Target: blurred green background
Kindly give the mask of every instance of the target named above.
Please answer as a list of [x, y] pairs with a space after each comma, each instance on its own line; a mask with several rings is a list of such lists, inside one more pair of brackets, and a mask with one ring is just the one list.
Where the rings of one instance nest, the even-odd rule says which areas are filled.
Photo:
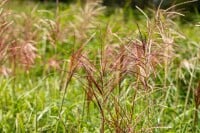
[[[139, 6], [141, 8], [152, 7], [156, 7], [160, 4], [162, 0], [103, 0], [103, 4], [107, 6], [114, 7], [128, 7], [126, 6], [130, 7], [135, 8], [135, 6]], [[196, 10], [200, 11], [200, 0], [195, 0], [197, 1], [193, 0], [195, 1], [193, 2], [188, 5], [188, 4], [181, 6], [181, 8], [185, 7], [184, 8], [190, 11], [194, 11]], [[166, 8], [178, 3], [187, 2], [187, 0], [163, 0], [161, 7], [164, 8]], [[58, 0], [61, 2], [67, 3], [80, 1], [81, 2], [90, 1], [88, 0]], [[52, 1], [50, 2], [54, 2], [57, 0], [32, 0], [35, 1], [48, 2]]]

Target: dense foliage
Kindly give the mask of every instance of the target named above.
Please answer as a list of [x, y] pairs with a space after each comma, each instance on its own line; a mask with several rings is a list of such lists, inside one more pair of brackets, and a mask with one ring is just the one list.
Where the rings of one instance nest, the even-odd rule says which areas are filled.
[[142, 9], [132, 10], [129, 8], [114, 8], [111, 14], [109, 7], [104, 6], [100, 3], [92, 0], [84, 4], [77, 2], [69, 4], [47, 2], [15, 1], [0, 0], [0, 7], [0, 124], [0, 132], [10, 133], [14, 132], [18, 133], [33, 132], [55, 132], [84, 133], [93, 132], [110, 133], [114, 132], [119, 133], [136, 133], [140, 132], [149, 133], [153, 132], [158, 133], [175, 133], [179, 132], [184, 133], [200, 133], [200, 127], [200, 42], [200, 29], [199, 14], [193, 14], [193, 21], [184, 23], [179, 20], [185, 15], [174, 6], [164, 9]]

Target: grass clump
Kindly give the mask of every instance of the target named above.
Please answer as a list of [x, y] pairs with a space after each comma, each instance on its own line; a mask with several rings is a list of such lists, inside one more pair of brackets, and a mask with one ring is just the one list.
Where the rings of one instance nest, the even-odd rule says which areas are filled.
[[151, 15], [138, 8], [142, 19], [137, 20], [132, 15], [128, 20], [124, 21], [124, 14], [122, 9], [118, 9], [110, 16], [106, 16], [106, 7], [102, 7], [101, 3], [92, 1], [82, 5], [75, 3], [67, 6], [61, 10], [58, 2], [54, 10], [43, 10], [40, 5], [25, 13], [18, 13], [13, 6], [11, 11], [9, 5], [5, 6], [5, 1], [2, 0], [0, 16], [0, 46], [1, 60], [0, 94], [1, 98], [0, 115], [0, 131], [5, 132], [114, 132], [120, 133], [125, 132], [199, 132], [199, 80], [200, 72], [199, 68], [200, 50], [198, 37], [195, 35], [199, 32], [198, 27], [193, 24], [186, 25], [180, 24], [178, 18], [184, 14], [173, 11], [176, 6], [165, 9], [150, 10]]

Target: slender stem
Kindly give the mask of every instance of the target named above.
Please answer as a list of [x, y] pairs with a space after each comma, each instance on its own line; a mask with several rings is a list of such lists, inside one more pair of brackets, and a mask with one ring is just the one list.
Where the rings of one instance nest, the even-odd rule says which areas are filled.
[[59, 0], [56, 0], [56, 18], [58, 18], [59, 8]]
[[59, 119], [62, 123], [64, 126], [66, 131], [67, 131], [67, 127], [62, 118], [61, 113], [63, 108], [64, 102], [65, 97], [67, 92], [67, 89], [71, 80], [73, 74], [70, 73], [70, 74], [65, 84], [64, 88], [64, 92], [61, 103], [59, 111]]
[[193, 77], [194, 70], [194, 68], [190, 74], [191, 77], [190, 78], [189, 84], [187, 90], [188, 90], [187, 93], [185, 101], [184, 109], [184, 113], [182, 121], [184, 121], [185, 117], [185, 114], [188, 102], [190, 93], [191, 91], [193, 78], [194, 76]]
[[37, 96], [35, 94], [35, 133], [37, 133], [38, 124], [37, 121]]

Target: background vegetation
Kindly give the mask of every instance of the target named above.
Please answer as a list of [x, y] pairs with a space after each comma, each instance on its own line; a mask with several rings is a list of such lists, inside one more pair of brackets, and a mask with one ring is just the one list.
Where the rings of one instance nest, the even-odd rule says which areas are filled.
[[[144, 8], [140, 6], [133, 10], [125, 4], [124, 7], [112, 8], [103, 6], [102, 1], [88, 1], [83, 4], [79, 1], [68, 4], [52, 2], [20, 1], [13, 1], [1, 0], [0, 5], [0, 90], [0, 132], [8, 133], [13, 132], [100, 132], [134, 133], [141, 132], [165, 132], [169, 133], [186, 132], [200, 132], [200, 113], [199, 109], [200, 101], [200, 44], [199, 15], [196, 11], [188, 18], [186, 10], [183, 6], [173, 5], [162, 9], [158, 7], [150, 8]], [[185, 7], [192, 3], [185, 2]]]

